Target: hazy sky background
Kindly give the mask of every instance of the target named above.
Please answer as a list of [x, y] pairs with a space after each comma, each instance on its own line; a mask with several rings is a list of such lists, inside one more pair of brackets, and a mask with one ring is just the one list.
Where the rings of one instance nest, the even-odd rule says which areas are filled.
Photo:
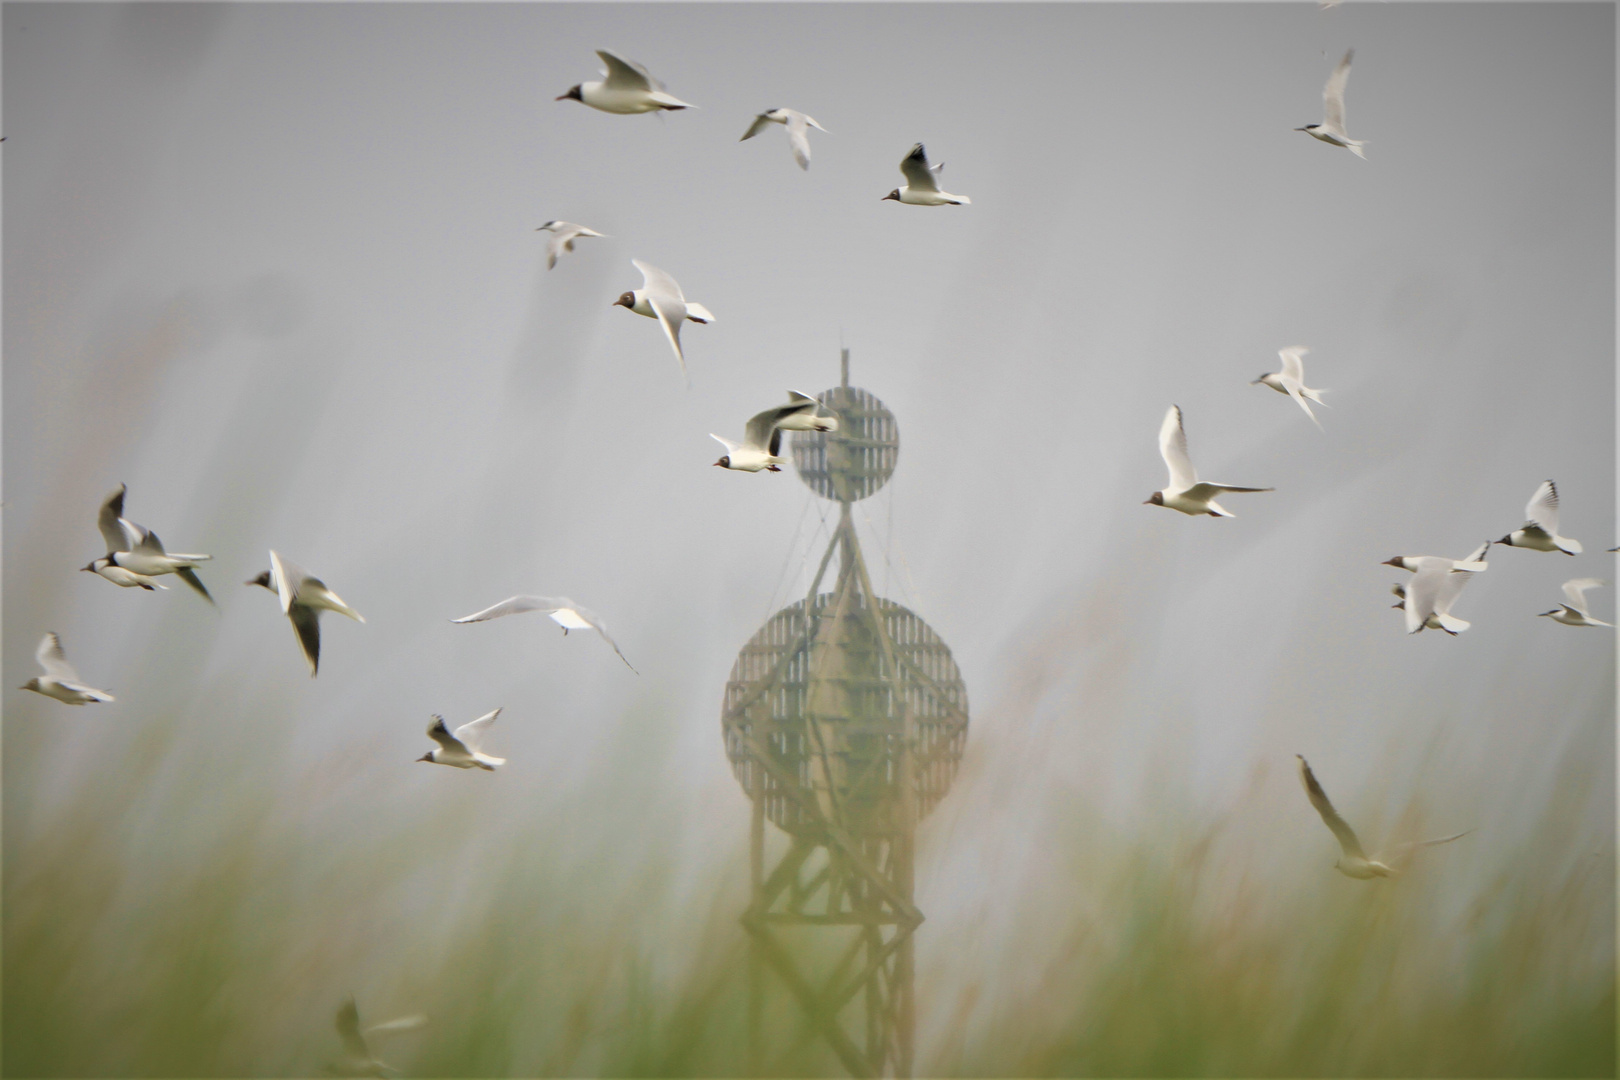
[[[1615, 636], [1540, 620], [1570, 576], [1612, 577], [1615, 542], [1614, 7], [1604, 4], [1244, 5], [5, 5], [5, 825], [8, 856], [62, 805], [109, 781], [154, 724], [176, 736], [170, 771], [195, 787], [122, 826], [136, 875], [144, 853], [205, 842], [240, 768], [275, 770], [284, 816], [317, 815], [348, 840], [389, 834], [398, 810], [432, 801], [498, 865], [503, 821], [577, 809], [585, 780], [643, 739], [647, 773], [621, 776], [615, 798], [632, 805], [653, 780], [693, 892], [745, 843], [748, 809], [722, 752], [719, 705], [732, 658], [759, 624], [806, 589], [834, 512], [793, 476], [714, 470], [717, 443], [790, 387], [815, 393], [837, 382], [840, 340], [852, 350], [852, 377], [895, 411], [903, 443], [894, 480], [856, 512], [878, 587], [923, 617], [953, 648], [973, 705], [968, 757], [955, 788], [922, 828], [920, 974], [973, 924], [985, 956], [1037, 923], [1044, 889], [1053, 791], [1077, 791], [1114, 820], [1142, 819], [1163, 803], [1227, 809], [1263, 764], [1259, 847], [1323, 873], [1334, 855], [1291, 770], [1304, 752], [1348, 816], [1398, 804], [1423, 785], [1441, 830], [1514, 835], [1517, 795], [1547, 791], [1583, 717], [1613, 715]], [[1580, 558], [1500, 548], [1456, 607], [1469, 633], [1405, 635], [1382, 560], [1398, 554], [1460, 555], [1519, 526], [1526, 499], [1554, 477]], [[203, 551], [217, 611], [186, 590], [126, 592], [77, 569], [101, 553], [96, 508], [123, 481], [127, 513], [180, 551]], [[321, 675], [313, 682], [272, 596], [240, 584], [267, 567], [271, 547], [322, 578], [369, 621], [324, 617]], [[1169, 404], [1183, 406], [1193, 459], [1206, 479], [1278, 489], [1224, 500], [1236, 520], [1191, 519], [1141, 502], [1166, 481], [1155, 434]], [[596, 75], [599, 46], [642, 62], [695, 111], [615, 117], [552, 98]], [[689, 392], [655, 323], [609, 305], [640, 282], [632, 257], [667, 269], [717, 320], [685, 328]], [[562, 635], [540, 615], [461, 627], [448, 621], [516, 593], [567, 594], [601, 613], [641, 677], [591, 635]], [[494, 777], [416, 766], [430, 712], [458, 723], [504, 705], [487, 749], [511, 761]], [[120, 700], [75, 711], [21, 690], [43, 631], [57, 630], [83, 677]], [[971, 207], [920, 208], [880, 201], [918, 140]], [[1347, 128], [1368, 144], [1366, 162], [1290, 130], [1322, 119], [1321, 84], [1350, 45]], [[1328, 389], [1322, 432], [1256, 378], [1290, 345], [1308, 345], [1307, 382]], [[780, 105], [817, 117], [810, 172], [796, 168], [780, 129], [739, 144], [753, 114]], [[603, 231], [547, 272], [540, 224], [554, 217]], [[1584, 813], [1612, 830], [1612, 739], [1605, 782]], [[1614, 620], [1614, 589], [1590, 593], [1597, 617]]]

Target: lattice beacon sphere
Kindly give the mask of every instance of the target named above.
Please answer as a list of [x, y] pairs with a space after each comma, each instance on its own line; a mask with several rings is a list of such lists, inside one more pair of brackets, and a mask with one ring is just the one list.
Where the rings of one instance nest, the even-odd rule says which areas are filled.
[[898, 428], [893, 414], [873, 395], [861, 388], [838, 386], [819, 394], [818, 400], [841, 420], [839, 431], [830, 433], [794, 431], [791, 444], [792, 457], [800, 478], [818, 494], [829, 499], [854, 503], [880, 490], [895, 470], [899, 450]]
[[[894, 835], [905, 831], [907, 814], [900, 800], [900, 756], [907, 711], [915, 732], [913, 821], [921, 820], [946, 793], [959, 767], [968, 731], [967, 691], [948, 647], [921, 618], [899, 604], [879, 598], [876, 609], [894, 645], [895, 672], [869, 622], [848, 610], [841, 620], [833, 609], [835, 593], [821, 593], [808, 620], [803, 600], [776, 613], [740, 651], [726, 687], [722, 721], [728, 756], [738, 780], [752, 798], [764, 797], [768, 818], [789, 833], [813, 835], [823, 818], [836, 820], [854, 835]], [[760, 766], [749, 755], [750, 739], [769, 763]]]

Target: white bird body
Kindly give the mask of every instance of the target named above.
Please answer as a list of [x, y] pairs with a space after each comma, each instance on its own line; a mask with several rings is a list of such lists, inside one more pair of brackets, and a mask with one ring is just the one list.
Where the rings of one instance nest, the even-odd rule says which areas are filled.
[[588, 609], [565, 597], [520, 596], [511, 597], [474, 614], [451, 620], [458, 624], [484, 621], [509, 615], [537, 611], [544, 612], [563, 629], [565, 635], [572, 629], [594, 629], [614, 650], [627, 667], [635, 670], [608, 632], [600, 618]]
[[801, 169], [808, 170], [811, 154], [807, 132], [810, 126], [825, 133], [826, 129], [806, 114], [788, 108], [775, 108], [757, 115], [749, 128], [739, 141], [747, 141], [761, 132], [768, 124], [775, 123], [785, 126], [794, 157]]
[[1321, 425], [1308, 404], [1312, 401], [1325, 405], [1320, 395], [1322, 391], [1305, 387], [1302, 365], [1302, 356], [1310, 350], [1306, 347], [1291, 347], [1278, 351], [1284, 365], [1280, 372], [1266, 373], [1252, 381], [1251, 385], [1258, 384], [1267, 386], [1295, 400], [1306, 414], [1320, 429]]
[[1261, 492], [1275, 489], [1231, 486], [1198, 481], [1196, 471], [1190, 460], [1180, 407], [1172, 405], [1161, 424], [1159, 440], [1161, 453], [1169, 472], [1169, 483], [1166, 488], [1154, 493], [1144, 504], [1162, 505], [1191, 516], [1206, 515], [1220, 517], [1235, 517], [1213, 500], [1215, 496], [1224, 492]]
[[1593, 618], [1584, 597], [1586, 590], [1607, 584], [1604, 580], [1593, 578], [1580, 578], [1567, 581], [1561, 587], [1568, 601], [1558, 608], [1541, 614], [1565, 625], [1580, 627], [1612, 627], [1612, 624]]
[[1526, 520], [1525, 525], [1496, 542], [1503, 545], [1547, 552], [1560, 551], [1570, 555], [1580, 554], [1583, 549], [1580, 542], [1559, 535], [1559, 497], [1554, 481], [1546, 480], [1536, 489], [1525, 509]]
[[126, 486], [122, 484], [103, 503], [98, 516], [98, 526], [107, 547], [107, 553], [81, 569], [93, 572], [121, 587], [166, 588], [151, 579], [167, 574], [175, 574], [212, 604], [212, 597], [193, 569], [210, 559], [210, 554], [167, 553], [160, 539], [148, 529], [122, 517]]
[[713, 322], [714, 316], [700, 304], [686, 300], [680, 286], [670, 274], [639, 260], [632, 260], [632, 265], [643, 275], [643, 287], [620, 295], [613, 306], [623, 306], [638, 314], [658, 321], [678, 360], [683, 376], [688, 375], [679, 336], [682, 324], [688, 320], [701, 323]]
[[1365, 161], [1364, 141], [1349, 138], [1345, 130], [1344, 94], [1351, 67], [1353, 53], [1352, 49], [1347, 51], [1328, 79], [1324, 87], [1324, 119], [1322, 123], [1309, 125], [1296, 129], [1328, 144], [1348, 149], [1357, 156]]
[[583, 237], [605, 237], [605, 235], [584, 226], [564, 221], [552, 220], [535, 230], [551, 232], [547, 247], [548, 270], [554, 268], [561, 253], [574, 251], [574, 240]]
[[957, 195], [941, 190], [938, 185], [937, 178], [945, 163], [929, 167], [923, 144], [917, 143], [899, 165], [907, 181], [905, 185], [892, 191], [883, 200], [893, 200], [910, 205], [930, 206], [971, 204], [971, 199], [963, 195]]
[[58, 636], [53, 632], [46, 632], [36, 650], [36, 659], [46, 674], [31, 679], [19, 689], [31, 690], [69, 705], [82, 705], [92, 702], [112, 702], [116, 699], [109, 693], [85, 685], [73, 667], [67, 661]]
[[426, 733], [439, 745], [418, 760], [465, 769], [478, 768], [491, 771], [506, 763], [506, 759], [487, 755], [481, 752], [483, 738], [502, 710], [498, 709], [457, 728], [453, 734], [446, 728], [443, 717], [436, 714]]
[[667, 93], [663, 84], [651, 76], [647, 69], [638, 63], [621, 58], [606, 50], [595, 51], [604, 64], [604, 79], [576, 85], [555, 100], [575, 100], [601, 111], [618, 114], [635, 114], [667, 110], [677, 110], [696, 107]]
[[1334, 866], [1342, 873], [1352, 878], [1366, 880], [1376, 877], [1395, 877], [1401, 870], [1390, 864], [1397, 861], [1392, 855], [1409, 855], [1419, 848], [1447, 843], [1466, 835], [1468, 831], [1441, 838], [1395, 845], [1390, 854], [1382, 853], [1376, 859], [1367, 855], [1354, 831], [1336, 811], [1302, 755], [1296, 755], [1299, 763], [1299, 773], [1310, 803], [1340, 843], [1342, 854]]
[[80, 570], [93, 572], [121, 587], [138, 587], [148, 590], [166, 590], [167, 586], [153, 578], [127, 570], [113, 562], [110, 557], [102, 556]]
[[367, 620], [350, 607], [320, 579], [312, 576], [271, 549], [271, 569], [246, 582], [247, 585], [258, 585], [276, 593], [283, 612], [292, 623], [309, 666], [312, 679], [317, 675], [320, 649], [319, 612], [325, 610], [334, 611], [361, 623]]

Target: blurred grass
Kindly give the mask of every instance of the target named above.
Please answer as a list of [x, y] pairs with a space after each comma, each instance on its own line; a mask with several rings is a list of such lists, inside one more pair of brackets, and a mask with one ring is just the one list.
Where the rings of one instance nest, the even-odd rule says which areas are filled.
[[[749, 960], [737, 917], [747, 897], [745, 851], [722, 853], [695, 885], [683, 872], [682, 840], [705, 824], [643, 813], [644, 806], [674, 805], [673, 785], [638, 737], [624, 736], [577, 788], [480, 838], [466, 823], [491, 788], [441, 787], [462, 799], [378, 810], [388, 835], [343, 796], [276, 789], [291, 743], [224, 733], [206, 753], [156, 726], [128, 738], [127, 766], [86, 783], [9, 844], [5, 880], [4, 1071], [7, 1076], [193, 1076], [316, 1075], [338, 1050], [331, 1012], [352, 989], [368, 1024], [416, 1010], [431, 1015], [428, 1029], [379, 1041], [377, 1055], [414, 1076], [656, 1076], [841, 1075], [836, 1063], [769, 975], [761, 1060], [750, 1059], [746, 1014]], [[923, 1032], [945, 1015], [950, 1036], [919, 1048], [919, 1075], [1264, 1076], [1601, 1076], [1616, 1072], [1613, 830], [1581, 809], [1613, 788], [1602, 736], [1570, 741], [1553, 784], [1519, 837], [1502, 843], [1477, 834], [1435, 852], [1398, 881], [1353, 882], [1314, 862], [1277, 868], [1255, 854], [1264, 834], [1242, 805], [1210, 822], [1174, 801], [1128, 828], [1067, 793], [1068, 842], [1052, 856], [1052, 880], [1075, 898], [1070, 916], [992, 962], [1038, 976], [1018, 990], [992, 970], [917, 973]], [[932, 919], [922, 935], [971, 935], [974, 928]], [[659, 723], [652, 708], [624, 721], [629, 732]], [[1422, 824], [1417, 805], [1400, 815], [1405, 825]], [[203, 817], [201, 835], [179, 827]]]

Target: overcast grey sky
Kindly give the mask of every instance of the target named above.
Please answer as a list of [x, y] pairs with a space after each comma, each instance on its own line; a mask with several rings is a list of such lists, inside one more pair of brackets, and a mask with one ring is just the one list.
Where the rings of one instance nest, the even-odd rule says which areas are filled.
[[[264, 765], [353, 830], [387, 831], [392, 806], [440, 798], [457, 821], [558, 812], [587, 768], [650, 738], [694, 876], [739, 850], [748, 812], [723, 756], [718, 709], [732, 657], [771, 612], [806, 589], [832, 511], [793, 476], [715, 470], [716, 443], [790, 387], [814, 393], [837, 382], [840, 340], [852, 350], [852, 377], [896, 412], [903, 446], [893, 482], [856, 511], [879, 588], [916, 610], [953, 647], [974, 707], [967, 767], [925, 828], [918, 897], [934, 942], [976, 919], [992, 945], [1020, 916], [993, 907], [989, 870], [1040, 887], [1045, 798], [1075, 788], [1122, 821], [1151, 809], [1166, 755], [1186, 766], [1176, 800], [1218, 809], [1264, 761], [1277, 850], [1320, 855], [1323, 838], [1289, 770], [1298, 751], [1346, 793], [1383, 781], [1393, 805], [1413, 789], [1421, 749], [1445, 746], [1427, 782], [1481, 830], [1516, 828], [1511, 792], [1544, 791], [1582, 721], [1613, 713], [1615, 636], [1541, 621], [1568, 576], [1611, 577], [1615, 532], [1614, 7], [1604, 4], [1346, 4], [1325, 14], [1314, 5], [5, 5], [5, 824], [8, 855], [60, 805], [116, 771], [147, 724], [183, 735], [179, 769], [209, 772], [251, 725], [273, 725], [284, 746]], [[1500, 548], [1456, 608], [1472, 631], [1406, 637], [1387, 588], [1406, 575], [1378, 563], [1396, 554], [1459, 555], [1520, 525], [1525, 499], [1548, 476], [1557, 479], [1580, 558]], [[95, 509], [123, 481], [127, 513], [180, 551], [205, 551], [217, 612], [183, 589], [143, 595], [76, 571], [100, 552]], [[274, 548], [323, 578], [369, 621], [326, 620], [321, 676], [313, 683], [272, 597], [244, 587]], [[1170, 403], [1182, 405], [1194, 460], [1206, 478], [1278, 489], [1228, 499], [1235, 520], [1192, 519], [1140, 503], [1165, 480], [1155, 432]], [[637, 59], [697, 109], [660, 118], [609, 115], [552, 98], [597, 73], [596, 47]], [[685, 328], [688, 391], [655, 324], [609, 305], [640, 282], [632, 257], [665, 268], [717, 321]], [[601, 612], [641, 678], [592, 637], [561, 635], [539, 616], [464, 627], [447, 621], [519, 592], [570, 595]], [[429, 712], [460, 722], [504, 704], [489, 750], [512, 761], [493, 779], [415, 766]], [[44, 630], [118, 703], [73, 711], [18, 689]], [[918, 140], [971, 207], [919, 208], [880, 201]], [[1308, 345], [1308, 382], [1328, 389], [1322, 432], [1255, 379], [1289, 345]], [[1353, 45], [1346, 118], [1368, 161], [1290, 130], [1320, 120], [1322, 81]], [[808, 111], [826, 127], [803, 174], [776, 128], [739, 144], [753, 114], [778, 105]], [[606, 232], [545, 270], [543, 222], [554, 217]], [[129, 829], [175, 839], [212, 827], [195, 804]], [[1604, 783], [1590, 820], [1612, 813], [1612, 738]], [[1615, 612], [1610, 588], [1589, 594], [1599, 618]], [[230, 797], [225, 769], [199, 799]]]

